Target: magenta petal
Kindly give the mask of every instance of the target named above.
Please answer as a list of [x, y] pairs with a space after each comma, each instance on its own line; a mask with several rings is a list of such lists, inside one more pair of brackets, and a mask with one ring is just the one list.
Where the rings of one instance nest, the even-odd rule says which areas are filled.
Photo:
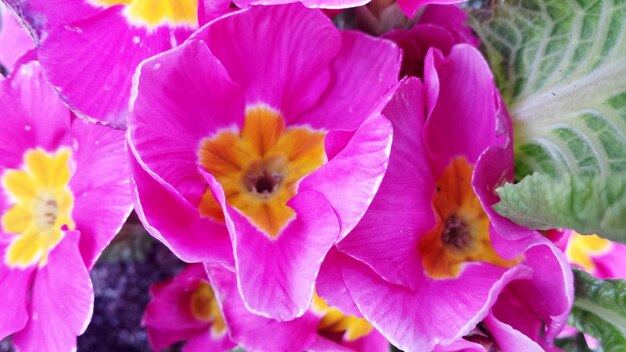
[[449, 344], [443, 345], [438, 345], [434, 348], [433, 352], [488, 352], [485, 347], [477, 343], [472, 342], [465, 340], [461, 338]]
[[497, 92], [489, 66], [478, 50], [468, 44], [460, 44], [453, 47], [449, 55], [445, 57], [437, 50], [432, 49], [427, 56], [424, 73], [427, 101], [428, 118], [425, 127], [425, 142], [436, 165], [436, 175], [449, 164], [450, 159], [459, 155], [464, 155], [470, 164], [474, 164], [482, 152], [491, 145], [503, 145], [509, 136], [503, 135], [498, 136], [496, 128]]
[[355, 130], [366, 118], [381, 96], [397, 82], [401, 63], [401, 51], [392, 41], [370, 37], [362, 33], [354, 31], [345, 31], [341, 33], [342, 43], [341, 49], [332, 63], [332, 79], [325, 94], [313, 109], [298, 119], [297, 123], [307, 124], [314, 127], [335, 130]]
[[90, 278], [78, 248], [79, 235], [77, 231], [65, 232], [65, 237], [50, 253], [47, 265], [39, 269], [33, 283], [30, 306], [30, 320], [24, 329], [13, 335], [13, 342], [18, 349], [25, 351], [67, 351], [76, 349], [76, 337], [84, 332], [91, 319], [93, 307], [93, 289]]
[[[246, 307], [239, 293], [234, 273], [221, 267], [207, 267], [210, 279], [220, 302], [222, 311], [232, 340], [245, 349], [267, 351], [302, 351], [313, 342], [317, 335], [317, 328], [320, 318], [309, 311], [302, 316], [293, 320], [281, 322], [256, 315], [250, 312]], [[280, 298], [276, 296], [276, 303], [280, 303]]]
[[384, 336], [378, 332], [375, 328], [370, 333], [364, 336], [354, 340], [350, 341], [343, 341], [341, 344], [349, 348], [353, 351], [368, 352], [385, 352], [390, 351], [390, 344]]
[[232, 342], [228, 334], [226, 332], [221, 336], [215, 336], [211, 329], [209, 329], [201, 334], [189, 339], [182, 348], [182, 352], [221, 352], [231, 350], [235, 348], [236, 344]]
[[425, 350], [430, 350], [438, 343], [449, 343], [467, 334], [486, 315], [504, 286], [512, 280], [530, 276], [532, 272], [528, 267], [518, 266], [508, 270], [486, 264], [467, 265], [458, 278], [449, 280], [435, 280], [424, 278], [417, 288], [413, 290], [386, 282], [364, 265], [353, 260], [346, 259], [342, 270], [344, 279], [351, 294], [364, 317], [376, 327], [392, 344], [401, 349], [409, 350], [414, 346], [421, 346]]
[[0, 49], [0, 62], [9, 72], [13, 71], [14, 63], [24, 54], [36, 46], [26, 30], [18, 21], [12, 12], [7, 9], [0, 3]]
[[147, 306], [144, 315], [142, 325], [147, 328], [148, 336], [151, 346], [158, 351], [176, 342], [188, 339], [202, 334], [211, 328], [209, 323], [200, 321], [192, 316], [189, 304], [189, 296], [201, 280], [208, 281], [204, 268], [201, 264], [195, 264], [187, 267], [169, 282], [163, 285], [154, 296]]
[[302, 179], [299, 186], [299, 192], [314, 191], [320, 192], [329, 201], [340, 220], [341, 231], [340, 238], [342, 238], [356, 226], [372, 201], [386, 171], [392, 139], [392, 125], [382, 114], [376, 113], [370, 117], [358, 128], [345, 148], [318, 170]]
[[314, 191], [300, 192], [289, 201], [287, 205], [295, 210], [296, 216], [292, 219], [275, 239], [270, 238], [255, 226], [245, 217], [226, 203], [224, 193], [220, 185], [211, 174], [203, 172], [216, 200], [221, 204], [234, 247], [238, 285], [247, 308], [254, 313], [281, 321], [290, 320], [303, 315], [311, 304], [315, 283], [322, 261], [336, 239], [339, 232], [338, 224], [333, 209], [323, 195]]
[[418, 10], [422, 7], [429, 4], [454, 4], [462, 2], [466, 0], [398, 0], [398, 4], [407, 17], [414, 17]]
[[431, 24], [440, 26], [448, 31], [454, 38], [456, 44], [465, 43], [478, 47], [480, 41], [473, 33], [471, 27], [467, 25], [468, 19], [467, 13], [459, 6], [450, 6], [443, 4], [433, 4], [426, 7], [419, 17], [419, 24]]
[[9, 243], [0, 243], [0, 272], [0, 301], [3, 302], [2, 316], [0, 318], [0, 340], [22, 329], [26, 324], [29, 319], [27, 310], [27, 306], [30, 288], [35, 268], [31, 267], [26, 269], [9, 268], [4, 263], [5, 253]]
[[303, 112], [313, 107], [316, 103], [330, 80], [328, 69], [331, 60], [336, 54], [341, 43], [339, 32], [323, 13], [304, 8], [300, 3], [281, 6], [253, 7], [238, 13], [234, 16], [226, 16], [204, 27], [191, 37], [205, 41], [214, 55], [222, 62], [234, 81], [245, 89], [245, 101], [247, 105], [265, 104], [281, 112], [288, 123]]
[[138, 70], [134, 105], [129, 124], [129, 142], [141, 164], [158, 176], [157, 180], [162, 181], [173, 187], [194, 207], [198, 205], [206, 187], [205, 183], [197, 170], [199, 145], [203, 138], [212, 136], [220, 129], [242, 124], [244, 111], [240, 90], [231, 80], [221, 64], [211, 53], [202, 41], [189, 41], [166, 54], [160, 55], [144, 62]]
[[132, 210], [131, 187], [129, 181], [130, 173], [127, 154], [125, 150], [125, 136], [124, 132], [74, 119], [71, 132], [74, 137], [74, 160], [76, 164], [76, 168], [69, 185], [76, 200], [72, 214], [72, 218], [81, 232], [80, 249], [87, 268], [91, 269], [100, 254], [117, 233]]
[[147, 231], [153, 236], [163, 243], [178, 257], [187, 262], [215, 261], [229, 263], [233, 261], [232, 247], [228, 232], [224, 225], [205, 218], [201, 218], [198, 212], [170, 186], [165, 186], [158, 182], [139, 165], [134, 156], [130, 154], [134, 190], [133, 194], [136, 212]]
[[337, 245], [340, 250], [367, 264], [387, 281], [416, 288], [422, 270], [421, 261], [417, 253], [419, 239], [436, 224], [431, 200], [435, 187], [429, 164], [422, 141], [424, 118], [424, 109], [422, 85], [418, 79], [411, 78], [402, 83], [382, 113], [393, 123], [394, 135], [388, 168], [378, 192], [367, 212], [353, 231]]
[[328, 253], [322, 264], [316, 284], [316, 293], [329, 305], [338, 309], [345, 314], [359, 317], [363, 317], [354, 303], [346, 286], [341, 273], [341, 264], [342, 266], [341, 254], [333, 247]]
[[563, 253], [545, 239], [542, 244], [534, 245], [524, 252], [524, 260], [522, 264], [533, 269], [534, 274], [531, 278], [514, 281], [507, 288], [493, 309], [494, 315], [498, 320], [513, 327], [540, 344], [544, 347], [550, 347], [554, 339], [565, 325], [574, 297], [573, 281], [571, 269]]
[[168, 27], [159, 27], [153, 31], [146, 28], [130, 26], [122, 12], [125, 7], [115, 6], [87, 19], [52, 28], [41, 44], [39, 58], [52, 85], [58, 87], [61, 96], [72, 107], [79, 111], [81, 117], [97, 120], [115, 127], [125, 127], [127, 118], [133, 73], [138, 64], [143, 60], [171, 48], [175, 35]]
[[0, 144], [0, 165], [9, 168], [21, 168], [24, 151], [28, 149], [40, 147], [50, 151], [55, 151], [60, 145], [67, 143], [66, 136], [70, 128], [70, 113], [51, 88], [46, 82], [38, 62], [33, 61], [18, 65], [13, 73], [6, 79], [0, 81], [0, 109], [3, 113], [0, 123], [0, 129], [3, 135]]
[[523, 351], [534, 352], [532, 351], [540, 352], [545, 350], [530, 338], [507, 324], [501, 322], [489, 314], [484, 320], [484, 324], [489, 331], [500, 348], [504, 351]]

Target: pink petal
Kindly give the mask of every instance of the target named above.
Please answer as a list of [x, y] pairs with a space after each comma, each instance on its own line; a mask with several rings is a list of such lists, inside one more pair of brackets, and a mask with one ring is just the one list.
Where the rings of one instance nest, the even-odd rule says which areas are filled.
[[187, 262], [215, 261], [227, 263], [233, 263], [232, 245], [226, 228], [223, 224], [215, 222], [206, 218], [201, 218], [197, 209], [193, 207], [170, 186], [165, 186], [157, 181], [140, 166], [132, 154], [131, 157], [132, 182], [134, 187], [133, 196], [136, 211], [142, 223], [148, 232], [164, 244], [178, 257]]
[[202, 264], [195, 264], [187, 267], [171, 281], [159, 289], [157, 293], [146, 307], [142, 323], [147, 329], [149, 342], [154, 349], [158, 351], [176, 342], [189, 339], [202, 334], [210, 329], [210, 323], [199, 321], [192, 316], [189, 304], [189, 296], [200, 280], [208, 281]]
[[419, 18], [419, 24], [431, 24], [440, 26], [448, 30], [455, 40], [455, 44], [466, 43], [476, 47], [478, 47], [480, 41], [473, 33], [471, 28], [467, 23], [468, 21], [468, 17], [465, 11], [459, 6], [450, 6], [443, 4], [432, 4], [425, 7]]
[[436, 164], [436, 175], [444, 169], [453, 157], [464, 155], [470, 164], [474, 164], [482, 152], [491, 145], [503, 145], [508, 136], [496, 134], [497, 92], [489, 66], [478, 50], [470, 45], [461, 44], [454, 46], [447, 58], [437, 50], [432, 49], [427, 56], [424, 72], [427, 100], [428, 119], [425, 126], [425, 139], [428, 149]]
[[0, 53], [0, 62], [10, 73], [13, 69], [14, 63], [24, 54], [35, 47], [32, 39], [26, 30], [18, 21], [12, 12], [5, 8], [0, 2], [0, 21], [1, 25], [0, 30]]
[[7, 267], [4, 262], [5, 253], [8, 246], [7, 240], [0, 243], [0, 287], [3, 287], [0, 291], [0, 301], [3, 302], [3, 310], [0, 319], [0, 340], [24, 328], [29, 319], [27, 308], [31, 283], [35, 273], [34, 267], [23, 269]]
[[254, 313], [281, 321], [290, 320], [303, 315], [311, 304], [315, 283], [322, 261], [336, 239], [339, 232], [338, 224], [332, 207], [320, 193], [314, 191], [300, 192], [286, 204], [296, 211], [296, 216], [286, 226], [277, 238], [270, 238], [255, 226], [245, 217], [226, 203], [224, 193], [219, 183], [210, 174], [203, 172], [215, 198], [222, 207], [230, 235], [233, 242], [238, 285], [247, 308]]
[[0, 166], [8, 168], [21, 168], [25, 151], [32, 148], [40, 147], [50, 151], [54, 151], [63, 144], [68, 143], [67, 134], [70, 128], [70, 113], [44, 79], [39, 63], [31, 61], [18, 66], [12, 74], [5, 80], [0, 80], [0, 110], [4, 112], [0, 121], [0, 130], [2, 134], [0, 145]]
[[188, 340], [185, 344], [182, 349], [183, 352], [220, 352], [234, 349], [237, 345], [232, 341], [227, 333], [221, 336], [215, 336], [210, 329]]
[[432, 207], [432, 195], [435, 189], [433, 178], [422, 141], [424, 118], [424, 109], [422, 85], [418, 79], [411, 78], [402, 83], [383, 113], [393, 124], [394, 136], [388, 168], [378, 192], [367, 212], [355, 229], [337, 245], [340, 250], [367, 264], [387, 281], [416, 288], [422, 270], [421, 261], [417, 253], [418, 242], [422, 236], [436, 224]]
[[76, 167], [69, 184], [75, 199], [72, 217], [81, 233], [80, 249], [87, 268], [91, 269], [100, 254], [118, 232], [132, 210], [131, 187], [129, 183], [130, 173], [127, 154], [125, 148], [124, 132], [93, 124], [87, 123], [79, 119], [75, 119], [72, 124], [73, 148], [73, 155]]
[[26, 23], [30, 30], [35, 36], [37, 41], [45, 37], [50, 29], [67, 23], [85, 18], [99, 13], [103, 11], [102, 7], [98, 8], [92, 5], [86, 0], [4, 0], [21, 18]]
[[462, 2], [466, 0], [398, 0], [398, 4], [407, 17], [411, 18], [414, 17], [418, 10], [422, 7], [429, 4], [454, 4]]
[[39, 58], [52, 85], [58, 87], [61, 96], [71, 106], [79, 112], [80, 117], [97, 120], [115, 127], [125, 127], [127, 118], [133, 73], [140, 61], [171, 48], [176, 40], [176, 30], [161, 26], [153, 30], [130, 25], [122, 13], [124, 7], [116, 6], [107, 9], [97, 15], [62, 26], [52, 28], [41, 44]]
[[385, 352], [390, 351], [390, 344], [385, 337], [381, 334], [374, 328], [370, 333], [364, 336], [354, 340], [350, 341], [342, 341], [342, 345], [348, 347], [353, 351], [366, 352]]
[[386, 282], [364, 265], [353, 260], [346, 259], [342, 271], [347, 287], [364, 317], [376, 327], [392, 344], [401, 349], [410, 349], [414, 346], [420, 346], [425, 350], [430, 350], [438, 343], [449, 343], [467, 334], [486, 314], [497, 298], [498, 294], [506, 284], [512, 280], [533, 275], [527, 267], [519, 266], [507, 270], [488, 264], [467, 265], [458, 278], [446, 280], [434, 280], [424, 277], [417, 288], [413, 290]]
[[513, 351], [526, 351], [530, 352], [534, 351], [538, 352], [545, 351], [544, 349], [531, 339], [529, 337], [518, 331], [509, 325], [501, 322], [489, 314], [484, 321], [486, 327], [488, 328], [494, 339], [502, 350]]
[[525, 251], [523, 265], [533, 269], [534, 274], [531, 278], [518, 280], [510, 283], [505, 295], [497, 302], [493, 309], [494, 317], [503, 323], [510, 325], [525, 335], [540, 343], [544, 347], [550, 347], [554, 339], [565, 325], [572, 305], [574, 296], [572, 272], [568, 263], [562, 252], [545, 239], [543, 244], [534, 245]]
[[201, 175], [197, 172], [199, 143], [203, 138], [212, 136], [220, 129], [243, 124], [244, 107], [239, 89], [230, 79], [220, 62], [213, 56], [204, 43], [197, 41], [189, 41], [166, 54], [160, 55], [146, 61], [140, 66], [136, 80], [134, 106], [129, 122], [129, 144], [136, 154], [141, 165], [158, 176], [157, 180], [167, 186], [171, 186], [194, 207], [198, 205], [206, 187]]
[[320, 192], [330, 203], [340, 221], [341, 230], [340, 239], [349, 233], [359, 221], [372, 201], [381, 182], [387, 168], [392, 137], [392, 130], [391, 123], [382, 115], [378, 112], [373, 114], [358, 128], [344, 149], [316, 171], [302, 179], [299, 186], [299, 192], [313, 191]]
[[336, 130], [355, 130], [369, 116], [372, 109], [383, 94], [397, 82], [401, 63], [401, 51], [392, 41], [370, 37], [362, 33], [354, 31], [342, 31], [341, 36], [341, 49], [332, 63], [331, 72], [332, 78], [325, 94], [320, 100], [315, 107], [298, 119], [297, 123], [310, 125], [316, 128], [322, 128]]
[[[298, 351], [305, 349], [313, 342], [317, 335], [317, 327], [319, 323], [319, 317], [308, 311], [302, 316], [293, 320], [281, 322], [253, 314], [246, 308], [237, 288], [235, 273], [221, 267], [207, 267], [212, 285], [216, 291], [232, 340], [247, 350]], [[276, 296], [276, 303], [280, 303], [280, 298]]]
[[281, 112], [288, 123], [303, 112], [314, 107], [330, 80], [329, 64], [339, 50], [341, 41], [339, 32], [325, 15], [319, 11], [307, 10], [300, 3], [284, 6], [254, 7], [239, 12], [234, 16], [225, 16], [195, 33], [191, 38], [205, 41], [214, 55], [223, 63], [233, 80], [245, 90], [245, 105], [265, 104]]
[[337, 308], [345, 314], [359, 317], [363, 317], [352, 299], [343, 279], [341, 272], [341, 264], [342, 266], [341, 254], [333, 247], [328, 253], [322, 264], [316, 284], [316, 293], [330, 306]]
[[78, 231], [65, 232], [65, 237], [50, 253], [47, 265], [39, 268], [33, 283], [30, 306], [30, 320], [24, 329], [13, 335], [13, 342], [18, 349], [25, 351], [67, 351], [76, 349], [76, 337], [84, 332], [91, 319], [94, 298], [93, 289], [90, 278], [78, 248], [79, 235]]

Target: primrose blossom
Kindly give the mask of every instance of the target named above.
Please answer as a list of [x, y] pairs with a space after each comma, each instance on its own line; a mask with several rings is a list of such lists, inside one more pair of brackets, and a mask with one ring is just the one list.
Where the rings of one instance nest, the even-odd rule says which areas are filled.
[[[552, 340], [563, 326], [572, 303], [572, 278], [561, 252], [537, 232], [515, 225], [490, 209], [498, 200], [493, 190], [504, 181], [513, 179], [513, 164], [511, 122], [501, 100], [486, 62], [473, 45], [454, 45], [447, 56], [432, 47], [426, 56], [423, 83], [418, 78], [410, 78], [402, 82], [392, 98], [382, 110], [382, 114], [392, 122], [394, 133], [389, 165], [378, 192], [365, 215], [351, 233], [339, 241], [327, 257], [319, 278], [318, 291], [322, 297], [344, 311], [358, 311], [398, 348], [413, 351], [429, 351], [438, 346], [447, 346], [468, 335], [484, 320], [499, 326], [506, 324], [522, 331], [535, 346], [550, 347]], [[527, 330], [493, 307], [506, 306], [508, 288], [521, 286], [530, 293], [534, 287], [548, 287], [560, 290], [532, 308], [536, 310], [533, 321], [546, 321]], [[550, 270], [545, 270], [537, 261], [550, 265]], [[538, 291], [528, 297], [543, 297]], [[347, 292], [354, 303], [342, 297]]]
[[63, 351], [76, 349], [76, 337], [85, 330], [91, 318], [93, 306], [93, 290], [88, 272], [92, 268], [100, 254], [120, 228], [132, 209], [128, 164], [124, 144], [123, 132], [85, 122], [75, 117], [65, 106], [44, 79], [35, 51], [31, 51], [21, 58], [9, 77], [0, 81], [0, 109], [3, 113], [0, 123], [0, 147], [3, 151], [0, 158], [0, 212], [1, 216], [0, 239], [0, 298], [4, 308], [0, 321], [0, 339], [12, 334], [12, 342], [19, 349], [25, 351]]
[[280, 320], [289, 320], [306, 313], [312, 300], [315, 282], [322, 260], [332, 245], [354, 227], [371, 202], [386, 169], [392, 134], [390, 123], [374, 108], [379, 98], [396, 82], [400, 64], [400, 51], [392, 42], [349, 31], [340, 32], [320, 10], [308, 9], [299, 4], [252, 7], [222, 17], [206, 25], [181, 46], [143, 62], [136, 73], [128, 140], [133, 158], [136, 209], [146, 229], [186, 262], [222, 263], [234, 269], [245, 305], [254, 313]]

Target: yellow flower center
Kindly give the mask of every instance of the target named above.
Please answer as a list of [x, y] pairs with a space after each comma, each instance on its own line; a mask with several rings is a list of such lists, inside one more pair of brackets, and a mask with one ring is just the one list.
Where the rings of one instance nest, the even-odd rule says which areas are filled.
[[197, 8], [198, 0], [90, 0], [94, 5], [99, 6], [108, 7], [121, 4], [126, 6], [125, 15], [133, 22], [150, 27], [155, 27], [166, 24], [173, 26], [181, 26], [194, 27], [198, 25], [197, 16]]
[[190, 301], [190, 307], [193, 317], [200, 321], [207, 322], [212, 322], [211, 328], [214, 333], [221, 336], [226, 330], [226, 325], [219, 308], [216, 298], [212, 289], [208, 283], [201, 281], [198, 286], [193, 292]]
[[591, 258], [605, 253], [612, 248], [612, 243], [608, 240], [595, 235], [581, 235], [573, 231], [566, 249], [566, 255], [569, 261], [579, 265], [586, 270], [591, 271], [595, 270], [595, 265]]
[[328, 305], [322, 298], [315, 294], [312, 304], [312, 310], [323, 317], [318, 326], [318, 333], [323, 336], [333, 339], [338, 337], [342, 340], [352, 341], [369, 334], [373, 330], [373, 326], [365, 319], [343, 314], [341, 311]]
[[460, 273], [462, 264], [466, 262], [486, 262], [503, 267], [509, 267], [516, 264], [517, 260], [505, 260], [496, 253], [491, 244], [489, 233], [489, 220], [471, 186], [472, 173], [473, 169], [463, 157], [456, 157], [443, 172], [436, 184], [436, 192], [433, 198], [433, 206], [437, 220], [436, 226], [423, 237], [418, 247], [426, 273], [433, 278], [450, 278], [457, 277]]
[[69, 149], [63, 148], [55, 153], [49, 154], [42, 149], [38, 148], [26, 152], [24, 156], [24, 170], [7, 170], [2, 176], [2, 187], [13, 204], [3, 215], [1, 220], [4, 233], [15, 235], [8, 248], [4, 259], [6, 264], [11, 267], [27, 267], [39, 262], [40, 267], [46, 264], [50, 250], [60, 242], [63, 236], [63, 227], [74, 229], [74, 223], [71, 218], [74, 199], [71, 191], [68, 186], [70, 178], [70, 169], [69, 162], [71, 153]]
[[[279, 113], [263, 106], [259, 106], [247, 109], [245, 122], [241, 132], [223, 131], [213, 137], [203, 139], [200, 145], [199, 156], [199, 163], [219, 181], [224, 190], [227, 202], [248, 217], [252, 223], [271, 237], [275, 238], [294, 215], [294, 211], [285, 204], [296, 193], [298, 181], [321, 166], [326, 160], [324, 145], [325, 133], [311, 130], [305, 127], [296, 127], [286, 128], [283, 119]], [[207, 188], [198, 207], [200, 214], [223, 222], [223, 212]]]

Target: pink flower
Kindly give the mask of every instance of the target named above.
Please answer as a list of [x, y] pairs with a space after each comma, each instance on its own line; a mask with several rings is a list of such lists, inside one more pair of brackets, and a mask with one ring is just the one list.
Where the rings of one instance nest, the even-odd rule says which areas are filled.
[[389, 351], [390, 346], [386, 339], [368, 322], [361, 317], [345, 314], [323, 301], [319, 296], [315, 295], [310, 309], [301, 317], [288, 321], [281, 322], [253, 314], [247, 310], [238, 291], [234, 272], [220, 266], [209, 266], [208, 271], [212, 282], [224, 313], [224, 318], [228, 326], [232, 339], [246, 350], [297, 351], [303, 350], [312, 351], [344, 351], [385, 352]]
[[[498, 299], [499, 293], [513, 281], [529, 279], [533, 271], [529, 264], [535, 251], [540, 251], [558, 270], [549, 271], [541, 280], [562, 281], [566, 294], [541, 298], [556, 300], [547, 304], [546, 312], [557, 321], [541, 332], [546, 343], [556, 335], [571, 304], [571, 276], [550, 243], [536, 232], [518, 226], [496, 214], [490, 207], [498, 200], [493, 190], [504, 181], [512, 179], [513, 163], [510, 122], [495, 86], [488, 65], [477, 50], [468, 44], [453, 46], [448, 57], [432, 48], [425, 59], [424, 84], [414, 77], [405, 81], [382, 111], [394, 126], [394, 136], [388, 169], [377, 194], [364, 217], [351, 233], [339, 242], [326, 259], [319, 279], [326, 287], [318, 288], [321, 296], [344, 311], [357, 309], [397, 347], [412, 350], [431, 350], [436, 344], [449, 344], [467, 334], [485, 318]], [[345, 301], [337, 292], [349, 292], [354, 304]]]
[[88, 273], [99, 255], [119, 229], [131, 210], [131, 198], [123, 133], [101, 126], [89, 124], [74, 117], [45, 82], [38, 62], [28, 60], [37, 54], [32, 51], [7, 79], [0, 81], [0, 109], [4, 112], [0, 124], [0, 174], [1, 178], [0, 207], [1, 220], [0, 237], [0, 300], [5, 303], [0, 321], [0, 339], [13, 334], [13, 342], [20, 350], [29, 351], [54, 350], [62, 351], [76, 349], [76, 336], [83, 332], [90, 320], [93, 306], [93, 292]]
[[376, 101], [397, 80], [400, 52], [393, 43], [349, 31], [339, 32], [321, 11], [293, 5], [255, 7], [228, 15], [205, 26], [180, 47], [144, 62], [136, 75], [134, 106], [129, 125], [129, 144], [136, 160], [133, 169], [136, 186], [136, 208], [146, 228], [183, 260], [191, 262], [221, 262], [234, 266], [244, 302], [252, 312], [281, 320], [288, 320], [304, 314], [310, 304], [319, 267], [326, 253], [337, 239], [345, 236], [357, 223], [371, 201], [386, 169], [391, 133], [390, 123], [377, 112], [370, 113]]
[[463, 10], [457, 6], [449, 5], [427, 5], [421, 14], [417, 23], [409, 29], [397, 29], [383, 35], [383, 38], [394, 40], [403, 50], [403, 59], [401, 75], [414, 76], [423, 78], [424, 62], [428, 50], [432, 47], [439, 49], [444, 55], [448, 55], [454, 45], [465, 43], [477, 47], [479, 43], [478, 39], [473, 34], [470, 27], [466, 25], [467, 16]]
[[50, 83], [57, 88], [62, 98], [82, 117], [99, 121], [117, 127], [125, 127], [127, 118], [132, 74], [141, 61], [173, 47], [185, 40], [198, 26], [198, 0], [162, 0], [156, 8], [151, 2], [140, 0], [125, 1], [120, 0], [8, 0], [6, 1], [30, 28], [40, 48], [39, 57], [41, 64]]
[[204, 267], [200, 264], [191, 264], [175, 277], [161, 283], [153, 284], [150, 291], [153, 298], [146, 308], [142, 325], [147, 328], [148, 337], [150, 344], [154, 350], [159, 351], [170, 345], [180, 341], [187, 340], [183, 348], [184, 352], [203, 351], [224, 351], [234, 348], [235, 344], [231, 341], [214, 292], [208, 281]]

